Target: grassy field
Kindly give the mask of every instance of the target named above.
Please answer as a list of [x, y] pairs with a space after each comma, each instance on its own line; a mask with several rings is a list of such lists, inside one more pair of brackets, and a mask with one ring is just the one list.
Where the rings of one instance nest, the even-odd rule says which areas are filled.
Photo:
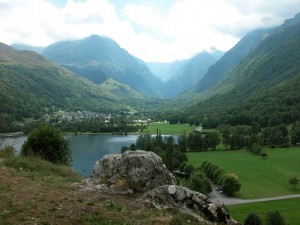
[[219, 166], [229, 173], [235, 173], [239, 178], [242, 185], [241, 191], [235, 195], [237, 197], [245, 199], [260, 198], [293, 194], [300, 194], [300, 185], [296, 186], [295, 191], [293, 186], [288, 183], [291, 176], [295, 176], [300, 177], [300, 168], [299, 164], [300, 152], [300, 147], [295, 148], [263, 149], [263, 151], [267, 153], [268, 157], [267, 159], [263, 159], [245, 150], [229, 151], [224, 151], [226, 150], [194, 153], [188, 153], [188, 162], [196, 166], [200, 166], [203, 161], [211, 161]]
[[235, 205], [229, 206], [230, 213], [232, 217], [242, 223], [246, 220], [245, 219], [249, 213], [254, 212], [260, 217], [263, 222], [265, 221], [266, 215], [268, 212], [278, 210], [283, 217], [284, 217], [287, 224], [292, 225], [299, 225], [300, 223], [300, 218], [299, 214], [300, 208], [300, 198], [295, 198], [297, 199], [290, 199], [274, 201], [258, 203], [245, 204]]
[[193, 126], [186, 124], [178, 124], [160, 123], [151, 123], [146, 130], [142, 131], [145, 133], [156, 134], [158, 128], [161, 132], [161, 134], [179, 135], [183, 133], [185, 131], [187, 134], [191, 132], [195, 129], [195, 126]]

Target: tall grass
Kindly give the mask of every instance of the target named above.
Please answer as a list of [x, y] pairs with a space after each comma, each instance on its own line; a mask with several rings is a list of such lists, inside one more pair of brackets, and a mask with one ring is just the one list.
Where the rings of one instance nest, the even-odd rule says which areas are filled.
[[34, 157], [8, 157], [10, 158], [6, 158], [3, 162], [5, 166], [14, 168], [18, 171], [22, 171], [29, 172], [35, 176], [58, 176], [65, 179], [66, 181], [75, 182], [80, 181], [82, 178], [79, 174], [73, 171], [70, 167], [63, 165], [56, 164]]

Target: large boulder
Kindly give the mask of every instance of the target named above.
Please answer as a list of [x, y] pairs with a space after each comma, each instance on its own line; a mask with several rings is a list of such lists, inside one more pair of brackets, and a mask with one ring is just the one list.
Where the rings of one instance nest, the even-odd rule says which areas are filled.
[[214, 204], [204, 195], [198, 192], [192, 191], [187, 188], [178, 186], [170, 185], [163, 185], [165, 186], [158, 187], [146, 193], [141, 199], [142, 202], [149, 204], [159, 209], [164, 209], [171, 208], [178, 209], [182, 212], [190, 215], [196, 218], [201, 224], [206, 225], [235, 225], [239, 223], [232, 219], [228, 213], [219, 205]]
[[100, 160], [95, 163], [91, 179], [106, 186], [111, 192], [123, 193], [144, 192], [163, 185], [174, 185], [176, 182], [174, 175], [168, 170], [159, 156], [154, 153], [140, 150], [134, 151], [127, 151], [121, 154], [112, 154], [106, 155]]

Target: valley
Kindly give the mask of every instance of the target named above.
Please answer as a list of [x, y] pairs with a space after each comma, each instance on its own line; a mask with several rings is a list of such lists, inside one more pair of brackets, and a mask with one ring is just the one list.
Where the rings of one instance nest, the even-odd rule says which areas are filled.
[[[144, 149], [159, 155], [169, 170], [181, 174], [188, 174], [189, 179], [178, 177], [178, 182], [189, 188], [202, 188], [207, 194], [211, 192], [210, 181], [224, 189], [226, 179], [233, 179], [237, 188], [226, 193], [230, 197], [245, 199], [254, 199], [299, 194], [300, 106], [300, 12], [295, 17], [287, 20], [281, 25], [271, 28], [255, 30], [247, 34], [232, 48], [226, 52], [215, 49], [200, 52], [188, 59], [171, 62], [145, 62], [131, 54], [114, 40], [108, 37], [95, 34], [81, 39], [56, 42], [44, 48], [18, 44], [8, 45], [0, 42], [0, 133], [21, 132], [27, 135], [43, 125], [56, 128], [63, 133], [108, 135], [115, 138], [126, 137], [133, 141], [128, 134], [135, 134], [133, 143], [126, 142], [127, 146], [116, 145], [117, 151]], [[131, 205], [127, 208], [121, 204], [120, 210], [108, 202], [107, 196], [97, 196], [97, 200], [82, 200], [82, 194], [70, 187], [70, 181], [75, 182], [83, 178], [64, 168], [51, 169], [43, 162], [23, 162], [30, 170], [19, 170], [19, 160], [37, 160], [24, 157], [5, 157], [1, 155], [0, 169], [6, 177], [1, 177], [1, 182], [7, 182], [8, 188], [0, 184], [0, 190], [12, 196], [14, 178], [40, 190], [44, 190], [45, 183], [55, 181], [52, 187], [60, 191], [61, 187], [72, 190], [64, 199], [59, 193], [51, 192], [51, 196], [31, 192], [41, 203], [44, 197], [50, 201], [52, 209], [44, 205], [38, 215], [20, 206], [17, 200], [2, 196], [5, 200], [0, 207], [10, 208], [0, 215], [0, 222], [13, 223], [15, 214], [25, 213], [17, 222], [25, 221], [29, 223], [28, 215], [33, 213], [38, 219], [32, 220], [47, 223], [62, 221], [67, 224], [67, 220], [59, 211], [61, 207], [53, 202], [53, 196], [58, 195], [62, 204], [69, 204], [67, 210], [72, 215], [71, 205], [75, 211], [85, 209], [89, 214], [79, 213], [71, 223], [83, 225], [85, 220], [106, 221], [120, 213], [120, 219], [107, 224], [124, 224], [128, 222], [146, 223], [136, 214], [130, 222], [125, 214], [131, 209], [138, 210], [131, 200], [126, 199]], [[290, 224], [296, 225], [300, 220], [294, 209], [299, 202], [299, 198], [286, 200], [229, 206], [229, 209], [242, 223], [252, 209], [263, 215], [278, 208]], [[50, 181], [43, 180], [44, 173], [30, 168], [30, 163], [43, 166]], [[102, 212], [110, 216], [101, 218], [94, 210], [96, 206], [102, 208]], [[182, 215], [166, 211], [166, 217], [176, 218]], [[32, 196], [22, 199], [33, 207], [38, 208], [36, 204], [29, 200]], [[151, 210], [151, 221], [158, 222], [154, 219], [159, 213], [155, 210]], [[92, 142], [92, 137], [83, 135], [79, 137]], [[162, 216], [163, 224], [173, 221]], [[51, 211], [55, 211], [56, 219], [49, 216]], [[58, 174], [52, 171], [65, 171], [64, 175]], [[75, 207], [74, 201], [79, 203], [80, 208]], [[62, 180], [62, 186], [58, 185], [58, 180]], [[0, 135], [0, 149], [3, 139]], [[116, 197], [118, 201], [122, 201], [121, 197]], [[292, 209], [286, 209], [290, 203]], [[194, 181], [199, 183], [193, 186]]]

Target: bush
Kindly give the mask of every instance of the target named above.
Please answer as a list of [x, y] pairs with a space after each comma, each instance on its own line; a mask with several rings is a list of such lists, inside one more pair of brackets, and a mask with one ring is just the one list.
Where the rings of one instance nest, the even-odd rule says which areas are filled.
[[250, 213], [247, 217], [244, 222], [244, 225], [262, 225], [262, 221], [261, 220], [257, 215], [256, 213]]
[[69, 148], [69, 144], [60, 133], [59, 131], [51, 126], [44, 125], [31, 132], [28, 136], [27, 141], [23, 145], [21, 151], [21, 156], [36, 156], [48, 161], [55, 163], [69, 165], [71, 164], [71, 152]]
[[266, 225], [286, 225], [286, 223], [283, 217], [279, 212], [278, 210], [277, 210], [273, 212], [269, 212], [266, 217]]

